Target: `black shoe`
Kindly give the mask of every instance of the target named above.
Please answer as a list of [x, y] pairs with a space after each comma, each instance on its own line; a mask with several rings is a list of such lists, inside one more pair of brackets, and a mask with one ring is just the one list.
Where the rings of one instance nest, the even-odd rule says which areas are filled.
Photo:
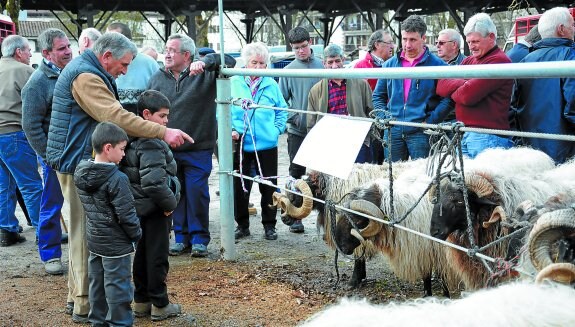
[[20, 227], [18, 229], [18, 233], [22, 233], [23, 232], [23, 228], [20, 224], [18, 227]]
[[243, 228], [238, 226], [235, 231], [235, 239], [240, 239], [246, 237], [250, 235], [250, 231], [249, 228]]
[[265, 228], [265, 233], [264, 238], [267, 240], [276, 240], [277, 238], [277, 234], [275, 228], [271, 227], [269, 228]]
[[26, 241], [26, 238], [19, 233], [15, 232], [9, 232], [5, 230], [0, 230], [0, 245], [1, 247], [5, 247], [9, 246]]
[[295, 233], [303, 233], [304, 231], [304, 227], [301, 220], [295, 220], [293, 224], [289, 227], [290, 232]]
[[66, 233], [62, 233], [61, 240], [61, 244], [65, 244], [68, 243], [68, 234]]

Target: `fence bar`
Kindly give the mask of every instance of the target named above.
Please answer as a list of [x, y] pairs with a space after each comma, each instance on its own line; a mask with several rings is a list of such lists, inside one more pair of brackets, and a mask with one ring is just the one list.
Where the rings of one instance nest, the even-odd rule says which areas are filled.
[[344, 79], [353, 78], [420, 79], [465, 78], [503, 79], [516, 78], [546, 78], [575, 77], [575, 66], [572, 61], [558, 61], [552, 62], [475, 65], [443, 66], [403, 68], [403, 67], [352, 69], [252, 69], [224, 68], [223, 73], [227, 75], [285, 77], [305, 77], [338, 78]]
[[[218, 102], [217, 106], [218, 118], [218, 147], [219, 171], [232, 171], [233, 167], [233, 158], [231, 132], [231, 107], [227, 100], [231, 99], [231, 83], [229, 79], [218, 78], [217, 83], [217, 96]], [[224, 251], [223, 256], [225, 260], [237, 260], [237, 254], [235, 246], [234, 225], [235, 224], [234, 215], [233, 177], [227, 174], [219, 174], [220, 207], [221, 245]]]

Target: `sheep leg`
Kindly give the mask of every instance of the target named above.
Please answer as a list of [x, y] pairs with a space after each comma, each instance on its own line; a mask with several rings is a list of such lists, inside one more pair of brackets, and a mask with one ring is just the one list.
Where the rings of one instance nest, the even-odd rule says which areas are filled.
[[424, 297], [432, 296], [432, 279], [431, 275], [424, 277], [423, 279], [424, 293]]
[[349, 282], [349, 286], [354, 289], [357, 288], [366, 277], [366, 263], [365, 259], [356, 259], [354, 262], [354, 268], [352, 276], [350, 281]]

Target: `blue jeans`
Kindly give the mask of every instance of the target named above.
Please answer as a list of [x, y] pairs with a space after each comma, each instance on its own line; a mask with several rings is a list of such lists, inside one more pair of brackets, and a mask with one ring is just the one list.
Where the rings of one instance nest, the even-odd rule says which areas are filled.
[[475, 132], [467, 132], [463, 135], [462, 142], [462, 153], [467, 156], [471, 158], [475, 158], [479, 153], [487, 149], [492, 148], [496, 148], [498, 147], [507, 149], [512, 147], [513, 143], [510, 138], [498, 136], [499, 135], [477, 133]]
[[42, 181], [38, 169], [38, 163], [36, 154], [29, 144], [23, 131], [0, 134], [0, 229], [12, 232], [18, 232], [19, 224], [15, 215], [16, 197], [16, 186], [18, 186], [23, 198], [31, 220], [34, 227], [38, 226], [40, 204], [42, 193]]
[[[391, 130], [392, 141], [391, 139], [391, 156], [392, 162], [405, 161], [409, 159], [413, 160], [428, 157], [430, 149], [429, 139], [429, 135], [423, 133], [423, 131], [417, 131], [413, 133], [404, 133], [402, 128], [401, 127], [391, 127], [393, 128], [384, 131], [384, 140], [388, 141], [388, 134]], [[384, 147], [385, 160], [387, 161], [389, 157], [389, 147]]]
[[51, 259], [57, 258], [61, 258], [62, 253], [61, 248], [61, 239], [62, 231], [60, 222], [61, 212], [64, 200], [56, 172], [51, 168], [38, 156], [38, 160], [42, 166], [43, 188], [40, 207], [38, 229], [38, 247], [41, 260], [45, 262]]
[[91, 325], [133, 326], [133, 320], [131, 305], [133, 298], [133, 288], [131, 282], [131, 254], [116, 258], [102, 257], [90, 252], [88, 264], [90, 310], [89, 315]]
[[173, 213], [173, 225], [176, 243], [182, 243], [186, 245], [199, 244], [208, 245], [211, 239], [209, 229], [209, 206], [210, 198], [209, 194], [208, 181], [212, 168], [212, 150], [199, 150], [201, 151], [174, 152], [174, 156], [178, 165], [178, 173], [182, 187], [182, 193], [181, 198], [176, 208]]

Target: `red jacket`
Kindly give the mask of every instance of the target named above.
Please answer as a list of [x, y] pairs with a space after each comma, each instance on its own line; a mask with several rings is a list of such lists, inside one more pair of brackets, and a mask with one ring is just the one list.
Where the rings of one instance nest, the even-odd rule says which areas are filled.
[[[354, 66], [354, 68], [381, 68], [377, 66], [376, 66], [370, 53], [371, 52], [367, 52], [365, 58], [358, 61]], [[369, 84], [372, 91], [374, 90], [377, 83], [378, 79], [366, 79], [366, 80]]]
[[[444, 97], [450, 97], [456, 103], [456, 120], [462, 122], [469, 127], [509, 130], [510, 126], [508, 116], [510, 105], [513, 83], [512, 79], [474, 79], [469, 80], [461, 79], [445, 79], [439, 80], [436, 91], [439, 96]], [[470, 56], [463, 60], [461, 65], [496, 64], [511, 63], [506, 54], [496, 46], [480, 58]]]

